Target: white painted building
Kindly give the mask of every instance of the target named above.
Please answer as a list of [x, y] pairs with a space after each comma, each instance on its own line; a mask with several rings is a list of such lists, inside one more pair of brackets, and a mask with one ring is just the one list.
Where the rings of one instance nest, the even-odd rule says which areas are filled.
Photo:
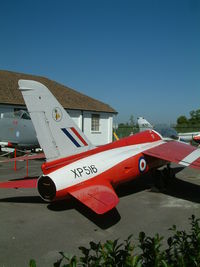
[[92, 143], [96, 145], [102, 145], [107, 143], [112, 142], [112, 138], [113, 136], [112, 132], [113, 126], [113, 114], [109, 113], [101, 112], [78, 111], [73, 110], [67, 110], [70, 115], [74, 120], [79, 127], [85, 134]]
[[30, 79], [38, 81], [45, 84], [51, 91], [54, 95], [67, 111], [72, 118], [93, 144], [97, 146], [112, 142], [113, 138], [113, 116], [117, 114], [115, 110], [108, 105], [80, 93], [74, 90], [50, 80], [46, 78], [30, 75], [16, 73], [12, 72], [4, 71], [0, 71], [0, 113], [9, 112], [21, 109], [26, 109], [23, 99], [18, 89], [18, 79]]

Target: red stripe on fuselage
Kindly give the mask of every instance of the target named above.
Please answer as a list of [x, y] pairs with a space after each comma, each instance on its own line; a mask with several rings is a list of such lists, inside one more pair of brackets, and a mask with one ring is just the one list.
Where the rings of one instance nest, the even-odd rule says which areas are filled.
[[43, 163], [42, 166], [42, 170], [45, 175], [46, 175], [62, 167], [72, 163], [76, 161], [87, 157], [101, 152], [116, 148], [118, 148], [131, 145], [137, 145], [151, 142], [155, 142], [161, 140], [161, 137], [156, 132], [149, 130], [147, 131], [141, 132], [136, 134], [119, 140], [90, 150], [77, 154], [49, 162]]

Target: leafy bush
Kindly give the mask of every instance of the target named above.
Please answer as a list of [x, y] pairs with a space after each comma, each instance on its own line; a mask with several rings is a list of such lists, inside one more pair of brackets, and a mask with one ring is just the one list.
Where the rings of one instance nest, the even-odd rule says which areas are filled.
[[[70, 256], [66, 253], [60, 252], [61, 258], [54, 265], [54, 267], [114, 267], [187, 267], [195, 267], [200, 266], [200, 228], [199, 223], [200, 219], [196, 219], [194, 215], [189, 218], [191, 227], [190, 232], [176, 230], [178, 228], [174, 225], [169, 229], [173, 234], [167, 241], [167, 245], [164, 249], [162, 242], [164, 238], [157, 234], [153, 237], [146, 236], [144, 232], [139, 233], [139, 244], [135, 247], [131, 242], [132, 235], [127, 238], [123, 243], [119, 243], [118, 239], [113, 241], [109, 240], [102, 244], [101, 242], [96, 243], [90, 241], [89, 248], [83, 247], [78, 247], [83, 255], [79, 258], [76, 256]], [[29, 267], [36, 267], [35, 261], [31, 260]], [[139, 253], [135, 253], [135, 249], [139, 249]]]

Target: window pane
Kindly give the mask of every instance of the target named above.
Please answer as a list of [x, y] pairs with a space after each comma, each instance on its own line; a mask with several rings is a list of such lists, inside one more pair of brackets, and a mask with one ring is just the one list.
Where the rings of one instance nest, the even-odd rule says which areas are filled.
[[100, 121], [100, 115], [98, 114], [92, 114], [91, 129], [91, 131], [99, 131]]

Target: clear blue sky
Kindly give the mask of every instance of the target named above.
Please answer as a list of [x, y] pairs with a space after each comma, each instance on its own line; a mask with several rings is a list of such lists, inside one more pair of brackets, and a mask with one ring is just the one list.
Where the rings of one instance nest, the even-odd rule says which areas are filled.
[[200, 0], [194, 0], [61, 0], [17, 0], [2, 0], [0, 7], [0, 69], [27, 73], [44, 76], [71, 87], [83, 93], [109, 104], [119, 112], [117, 122], [125, 122], [129, 120], [131, 113], [135, 118], [140, 115], [144, 116], [153, 123], [168, 123], [175, 122], [177, 117], [182, 114], [188, 116], [191, 110], [200, 108]]

